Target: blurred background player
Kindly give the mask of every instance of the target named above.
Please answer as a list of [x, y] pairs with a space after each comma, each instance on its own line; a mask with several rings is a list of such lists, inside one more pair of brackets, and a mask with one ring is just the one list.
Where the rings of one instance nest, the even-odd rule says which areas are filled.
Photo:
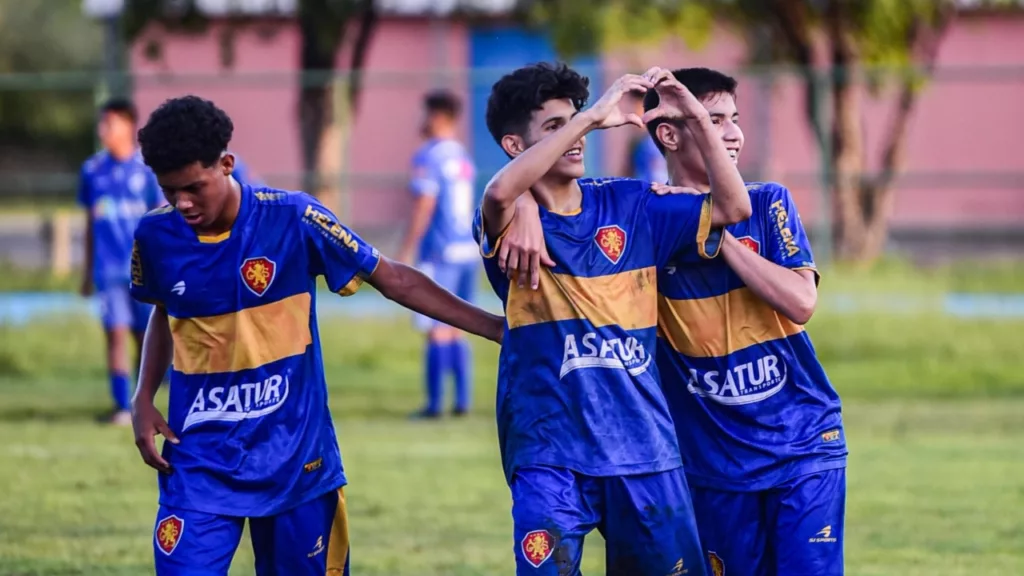
[[78, 200], [86, 212], [86, 218], [83, 277], [80, 292], [84, 297], [96, 293], [106, 338], [108, 375], [114, 410], [107, 418], [111, 423], [126, 425], [130, 423], [130, 380], [132, 370], [138, 368], [138, 355], [129, 361], [129, 335], [134, 338], [138, 351], [151, 310], [151, 306], [134, 301], [129, 294], [130, 268], [133, 232], [142, 216], [161, 202], [162, 198], [154, 176], [143, 162], [136, 145], [137, 112], [133, 103], [126, 99], [112, 99], [100, 108], [98, 123], [98, 135], [103, 149], [88, 159], [81, 167]]
[[[399, 255], [400, 262], [413, 264], [445, 288], [467, 301], [473, 301], [479, 270], [478, 251], [472, 235], [472, 223], [476, 197], [474, 191], [475, 167], [465, 147], [457, 139], [457, 124], [461, 109], [461, 101], [450, 92], [438, 91], [427, 94], [423, 99], [424, 115], [421, 133], [427, 140], [413, 157], [410, 189], [415, 198], [412, 216]], [[471, 401], [471, 352], [469, 344], [459, 330], [418, 314], [414, 319], [417, 328], [427, 333], [425, 371], [426, 405], [413, 417], [436, 418], [442, 414], [444, 381], [450, 374], [454, 381], [453, 415], [463, 415], [469, 410]]]

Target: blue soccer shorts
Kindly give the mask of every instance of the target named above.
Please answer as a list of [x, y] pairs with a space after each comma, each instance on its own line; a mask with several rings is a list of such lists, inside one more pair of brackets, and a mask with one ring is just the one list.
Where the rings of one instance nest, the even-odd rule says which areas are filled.
[[[257, 576], [349, 576], [349, 534], [343, 489], [338, 489], [283, 513], [269, 517], [249, 518], [250, 535], [254, 551]], [[157, 576], [227, 576], [232, 559], [241, 539], [245, 518], [215, 515], [161, 506], [158, 513], [153, 540]]]
[[138, 301], [132, 298], [127, 284], [122, 285], [118, 284], [110, 286], [100, 291], [96, 295], [103, 327], [108, 331], [118, 328], [126, 328], [138, 333], [145, 332], [153, 306]]
[[845, 469], [834, 469], [798, 477], [769, 490], [754, 492], [728, 492], [695, 487], [692, 493], [702, 543], [708, 556], [711, 576], [841, 576], [844, 572], [843, 545], [846, 482]]
[[[432, 263], [428, 262], [420, 263], [418, 267], [420, 271], [449, 292], [468, 302], [472, 302], [475, 297], [476, 289], [479, 278], [479, 265], [474, 261], [469, 263], [452, 264], [448, 263]], [[419, 314], [414, 314], [414, 325], [419, 331], [427, 332], [442, 324], [432, 318]]]
[[511, 483], [517, 576], [579, 576], [584, 536], [596, 528], [606, 539], [606, 575], [613, 576], [705, 576], [705, 569], [689, 492], [682, 469], [642, 475], [613, 477], [594, 477], [582, 475], [567, 469], [541, 466], [518, 469]]

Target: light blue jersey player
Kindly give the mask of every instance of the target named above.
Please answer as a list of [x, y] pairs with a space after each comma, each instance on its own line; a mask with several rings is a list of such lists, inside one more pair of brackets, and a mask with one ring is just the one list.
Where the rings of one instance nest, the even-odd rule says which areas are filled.
[[[712, 575], [741, 574], [751, 576], [840, 576], [843, 572], [843, 554], [847, 450], [839, 397], [829, 382], [804, 327], [814, 310], [818, 275], [808, 240], [789, 190], [776, 183], [749, 183], [753, 217], [727, 227], [719, 257], [695, 264], [674, 263], [659, 271], [659, 337], [657, 359], [665, 392], [680, 439], [680, 447], [692, 493], [698, 526]], [[702, 100], [709, 111], [725, 148], [737, 159], [743, 144], [735, 100], [736, 80], [716, 71], [694, 67], [675, 71], [674, 76]], [[672, 124], [650, 127], [659, 137], [676, 179], [672, 184], [702, 191], [712, 186], [691, 135]]]
[[[656, 347], [657, 301], [656, 271], [670, 261], [699, 263], [717, 246], [717, 228], [747, 218], [751, 210], [742, 179], [718, 142], [709, 138], [713, 127], [702, 105], [666, 72], [654, 67], [643, 76], [627, 75], [619, 79], [590, 109], [580, 110], [589, 95], [588, 80], [566, 66], [541, 64], [520, 68], [495, 83], [488, 102], [487, 123], [493, 138], [513, 160], [489, 181], [480, 210], [479, 233], [488, 279], [505, 306], [508, 330], [500, 355], [496, 411], [502, 460], [511, 492], [517, 574], [524, 576], [578, 575], [585, 535], [596, 529], [606, 537], [606, 574], [617, 576], [703, 576], [706, 570], [672, 420], [659, 381], [652, 346]], [[649, 183], [630, 179], [581, 180], [587, 132], [641, 122], [640, 116], [624, 114], [619, 106], [624, 95], [653, 89], [665, 93], [666, 106], [647, 115], [648, 119], [669, 117], [690, 125], [703, 137], [701, 150], [719, 186], [706, 195], [654, 196]], [[515, 220], [538, 219], [555, 265], [543, 271], [536, 287], [515, 282], [517, 264], [506, 264], [501, 246]], [[526, 213], [531, 195], [536, 198], [531, 215]]]
[[[131, 258], [131, 293], [136, 299], [156, 305], [145, 334], [141, 375], [132, 411], [136, 443], [145, 462], [159, 471], [160, 505], [152, 538], [157, 576], [225, 576], [248, 521], [258, 576], [346, 576], [350, 568], [348, 526], [343, 488], [347, 482], [328, 405], [316, 312], [317, 278], [323, 276], [330, 291], [349, 296], [366, 281], [394, 301], [472, 333], [500, 342], [503, 319], [470, 306], [410, 267], [389, 261], [337, 220], [329, 210], [308, 194], [241, 185], [231, 177], [235, 157], [226, 151], [233, 131], [231, 119], [211, 102], [191, 96], [165, 101], [138, 134], [143, 156], [156, 175], [170, 205], [147, 213], [136, 230]], [[167, 420], [152, 402], [173, 354]], [[155, 448], [154, 435], [165, 435], [162, 453]]]
[[135, 137], [137, 117], [136, 109], [129, 100], [115, 99], [106, 103], [100, 110], [98, 134], [104, 148], [85, 162], [81, 168], [77, 200], [86, 212], [86, 223], [83, 280], [80, 292], [84, 296], [96, 295], [106, 336], [108, 374], [114, 410], [109, 419], [113, 423], [127, 425], [130, 421], [129, 406], [131, 373], [137, 369], [137, 360], [129, 360], [128, 348], [131, 335], [140, 346], [151, 309], [149, 305], [134, 301], [129, 294], [129, 270], [133, 234], [142, 215], [163, 201], [155, 178], [136, 150]]
[[[424, 121], [422, 132], [428, 140], [413, 157], [410, 189], [415, 198], [414, 209], [400, 254], [401, 261], [416, 264], [422, 271], [448, 290], [468, 301], [473, 301], [479, 270], [479, 260], [472, 234], [472, 221], [476, 198], [474, 190], [475, 168], [465, 148], [456, 138], [456, 126], [461, 106], [457, 97], [447, 92], [433, 92], [424, 97]], [[424, 363], [427, 403], [416, 417], [435, 418], [442, 414], [444, 380], [451, 374], [455, 387], [453, 415], [463, 415], [469, 410], [471, 403], [470, 347], [459, 331], [419, 314], [415, 319], [416, 327], [427, 333], [427, 346]]]

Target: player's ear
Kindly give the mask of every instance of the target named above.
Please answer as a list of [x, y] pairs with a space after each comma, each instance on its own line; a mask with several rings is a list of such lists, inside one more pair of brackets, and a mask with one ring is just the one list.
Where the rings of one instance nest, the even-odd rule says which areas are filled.
[[506, 153], [508, 155], [512, 158], [516, 157], [524, 151], [526, 147], [522, 137], [517, 135], [509, 134], [502, 137], [501, 142], [501, 146]]
[[232, 174], [234, 169], [235, 163], [235, 158], [233, 154], [229, 152], [225, 152], [220, 159], [220, 164], [222, 171], [225, 176], [228, 176]]
[[679, 129], [666, 121], [658, 125], [655, 132], [658, 140], [666, 150], [677, 151], [680, 147]]

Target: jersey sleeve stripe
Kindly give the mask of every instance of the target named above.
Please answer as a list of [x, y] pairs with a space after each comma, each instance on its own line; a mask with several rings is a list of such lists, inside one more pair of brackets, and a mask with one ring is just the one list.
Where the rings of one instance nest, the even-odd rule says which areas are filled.
[[738, 288], [721, 295], [704, 298], [679, 300], [662, 297], [658, 299], [659, 336], [666, 340], [676, 351], [686, 356], [697, 358], [722, 357], [757, 344], [761, 344], [804, 332], [804, 328], [779, 314], [747, 288]]
[[380, 263], [380, 257], [378, 257], [375, 263], [372, 271], [368, 274], [357, 273], [347, 284], [337, 291], [338, 295], [345, 297], [353, 295], [361, 288], [365, 281], [365, 279], [373, 275]]
[[170, 324], [174, 346], [174, 369], [184, 374], [209, 374], [231, 372], [256, 368], [278, 360], [302, 354], [312, 342], [310, 327], [311, 294], [304, 292], [267, 304], [217, 316], [182, 318], [170, 317]]
[[716, 257], [721, 246], [720, 241], [710, 255], [707, 251], [707, 245], [711, 232], [711, 225], [713, 214], [713, 198], [709, 195], [706, 197], [702, 206], [697, 236], [698, 252], [701, 257], [705, 259], [712, 259]]
[[484, 224], [484, 217], [481, 210], [480, 217], [481, 224], [480, 229], [480, 252], [482, 257], [486, 259], [491, 259], [496, 255], [502, 241], [508, 232], [511, 226], [511, 220], [492, 244], [487, 237], [486, 228]]
[[595, 277], [578, 277], [565, 274], [554, 274], [544, 267], [538, 289], [520, 288], [513, 282], [510, 286], [506, 309], [506, 317], [510, 330], [529, 325], [566, 320], [587, 320], [596, 327], [617, 325], [627, 330], [650, 328], [657, 325], [656, 267], [646, 267], [625, 272]]

